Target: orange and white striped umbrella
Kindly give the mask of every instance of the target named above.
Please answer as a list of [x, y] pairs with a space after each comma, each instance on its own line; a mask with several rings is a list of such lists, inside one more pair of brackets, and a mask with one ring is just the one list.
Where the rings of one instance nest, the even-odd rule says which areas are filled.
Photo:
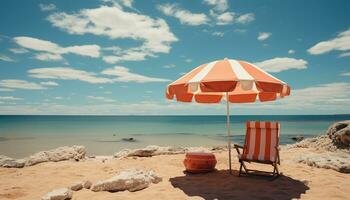
[[275, 100], [280, 97], [288, 96], [290, 93], [290, 87], [284, 82], [269, 74], [253, 64], [243, 61], [228, 59], [214, 61], [203, 65], [201, 65], [169, 85], [168, 85], [166, 95], [168, 99], [173, 99], [175, 95], [176, 101], [187, 102], [192, 102], [193, 98], [197, 103], [219, 103], [223, 97], [228, 93], [229, 102], [234, 103], [249, 103], [254, 102], [258, 99], [262, 102]]
[[175, 99], [181, 102], [192, 102], [194, 100], [199, 103], [220, 103], [222, 99], [225, 95], [227, 104], [227, 126], [229, 161], [229, 168], [231, 174], [231, 144], [230, 121], [229, 102], [234, 103], [249, 103], [254, 102], [258, 99], [262, 102], [269, 101], [273, 101], [278, 98], [282, 98], [290, 95], [291, 88], [284, 82], [269, 74], [253, 64], [243, 61], [228, 59], [214, 61], [201, 65], [183, 76], [174, 82], [167, 86], [166, 97], [169, 99]]

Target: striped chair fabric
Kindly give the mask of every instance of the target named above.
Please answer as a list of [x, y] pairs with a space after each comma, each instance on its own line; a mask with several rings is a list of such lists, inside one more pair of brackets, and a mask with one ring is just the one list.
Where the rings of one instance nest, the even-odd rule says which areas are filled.
[[247, 131], [244, 146], [242, 155], [241, 159], [254, 161], [269, 162], [276, 162], [276, 147], [278, 147], [279, 137], [280, 124], [278, 122], [258, 121], [247, 121], [246, 124]]

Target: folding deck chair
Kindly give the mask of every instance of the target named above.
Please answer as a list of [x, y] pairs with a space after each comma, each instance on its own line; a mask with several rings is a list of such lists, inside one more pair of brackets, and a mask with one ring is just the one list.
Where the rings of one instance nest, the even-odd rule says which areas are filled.
[[[237, 151], [240, 164], [239, 176], [241, 176], [242, 170], [242, 166], [245, 173], [248, 174], [263, 175], [267, 175], [278, 176], [279, 174], [277, 164], [281, 165], [280, 164], [279, 149], [279, 135], [280, 125], [278, 122], [250, 121], [246, 121], [246, 135], [244, 145], [243, 147], [234, 143], [234, 147]], [[244, 162], [253, 162], [267, 164], [271, 164], [273, 167], [273, 173], [269, 172], [256, 170], [252, 170], [247, 168]], [[241, 154], [240, 149], [244, 149]]]

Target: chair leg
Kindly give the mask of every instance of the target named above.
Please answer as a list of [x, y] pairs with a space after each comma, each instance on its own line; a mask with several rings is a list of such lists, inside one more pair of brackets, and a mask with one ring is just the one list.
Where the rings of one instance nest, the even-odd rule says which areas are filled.
[[240, 165], [239, 176], [241, 176], [242, 168], [243, 164], [242, 161]]
[[277, 165], [277, 163], [274, 163], [273, 166], [274, 167], [273, 176], [279, 176], [279, 171]]
[[279, 176], [279, 172], [278, 168], [277, 163], [275, 163], [275, 167], [277, 175], [278, 176]]

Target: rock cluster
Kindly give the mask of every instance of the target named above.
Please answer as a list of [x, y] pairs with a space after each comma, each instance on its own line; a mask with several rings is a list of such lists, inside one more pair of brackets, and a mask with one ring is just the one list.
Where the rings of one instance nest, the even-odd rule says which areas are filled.
[[54, 190], [48, 193], [42, 197], [42, 200], [69, 200], [73, 198], [73, 192], [78, 191], [84, 188], [96, 192], [103, 191], [107, 191], [114, 192], [127, 190], [131, 192], [138, 191], [147, 188], [151, 183], [156, 184], [162, 181], [161, 177], [157, 176], [153, 170], [147, 171], [135, 169], [129, 169], [121, 172], [117, 175], [111, 178], [106, 180], [102, 180], [92, 185], [91, 181], [85, 181], [77, 182], [73, 184], [69, 187], [62, 188]]
[[159, 155], [165, 155], [182, 154], [188, 152], [208, 152], [224, 150], [224, 147], [213, 147], [209, 148], [205, 147], [176, 147], [164, 147], [153, 145], [151, 145], [144, 148], [138, 149], [125, 149], [114, 154], [115, 159], [116, 158], [133, 157], [149, 157]]
[[350, 146], [350, 120], [346, 120], [348, 121], [343, 121], [337, 122], [330, 126], [327, 132], [327, 134], [334, 144], [341, 148], [349, 148]]
[[295, 161], [307, 164], [307, 165], [321, 168], [332, 169], [342, 173], [350, 173], [350, 151], [349, 144], [350, 140], [348, 140], [350, 128], [350, 121], [341, 121], [343, 122], [338, 122], [331, 125], [327, 132], [327, 135], [321, 135], [317, 137], [313, 138], [309, 138], [305, 139], [300, 142], [291, 145], [287, 145], [286, 148], [305, 148], [303, 154], [295, 158]]
[[26, 166], [31, 166], [39, 163], [46, 162], [56, 162], [66, 160], [79, 160], [85, 158], [86, 152], [86, 150], [84, 146], [77, 146], [76, 145], [69, 147], [67, 146], [61, 147], [47, 151], [41, 151], [23, 159], [15, 159], [0, 155], [0, 167], [7, 167], [20, 168]]
[[133, 169], [131, 170], [124, 171], [117, 175], [109, 179], [100, 181], [91, 186], [91, 190], [95, 192], [103, 191], [107, 191], [114, 192], [127, 190], [132, 192], [144, 189], [146, 188], [152, 183], [156, 184], [163, 180], [161, 178], [155, 174], [153, 170], [147, 172], [142, 170]]
[[342, 152], [343, 153], [337, 152], [328, 152], [318, 153], [312, 152], [308, 152], [304, 154], [302, 154], [296, 158], [294, 159], [298, 162], [307, 164], [307, 165], [320, 168], [331, 169], [335, 170], [342, 173], [350, 173], [350, 156], [348, 153]]
[[290, 148], [307, 148], [312, 149], [316, 151], [329, 151], [333, 152], [338, 150], [338, 148], [337, 146], [333, 144], [332, 140], [326, 135], [322, 135], [312, 138], [307, 138], [301, 141], [294, 144], [288, 145], [285, 147]]

